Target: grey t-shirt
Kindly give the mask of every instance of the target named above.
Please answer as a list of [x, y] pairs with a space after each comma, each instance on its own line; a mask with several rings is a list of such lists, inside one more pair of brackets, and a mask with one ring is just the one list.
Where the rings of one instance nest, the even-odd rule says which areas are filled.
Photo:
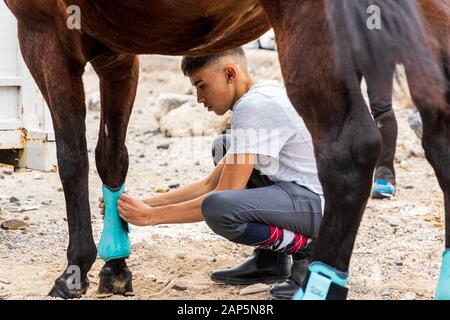
[[235, 104], [233, 108], [233, 116], [231, 126], [231, 144], [228, 154], [239, 154], [248, 153], [258, 155], [255, 168], [275, 182], [282, 181], [294, 182], [321, 196], [323, 195], [322, 187], [319, 181], [315, 157], [313, 147], [312, 138], [303, 121], [289, 100], [286, 92], [277, 81], [267, 80], [254, 84], [247, 93], [242, 96]]

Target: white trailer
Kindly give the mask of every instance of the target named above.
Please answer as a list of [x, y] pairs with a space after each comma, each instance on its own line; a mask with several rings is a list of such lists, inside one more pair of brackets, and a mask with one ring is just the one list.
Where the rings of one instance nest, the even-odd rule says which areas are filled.
[[20, 158], [19, 166], [44, 171], [54, 170], [56, 166], [56, 146], [50, 113], [21, 56], [17, 34], [17, 23], [14, 17], [7, 7], [4, 1], [0, 1], [0, 150], [19, 149]]

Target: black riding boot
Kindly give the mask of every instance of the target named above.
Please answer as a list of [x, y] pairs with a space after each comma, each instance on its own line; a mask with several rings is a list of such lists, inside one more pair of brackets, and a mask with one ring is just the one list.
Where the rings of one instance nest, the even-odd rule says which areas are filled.
[[310, 243], [307, 248], [300, 253], [293, 255], [293, 266], [292, 264], [290, 275], [286, 281], [282, 283], [275, 285], [269, 292], [271, 299], [276, 300], [291, 300], [295, 294], [302, 286], [308, 270], [308, 267], [311, 261], [311, 257], [313, 245], [313, 243]]
[[218, 270], [212, 273], [211, 278], [214, 281], [220, 283], [238, 285], [249, 285], [257, 283], [264, 283], [269, 284], [284, 281], [289, 275], [292, 263], [288, 254], [261, 249], [255, 249], [252, 256], [237, 266], [227, 269]]
[[[384, 191], [387, 188], [395, 188], [396, 182], [395, 175], [394, 162], [396, 147], [396, 143], [398, 131], [398, 128], [394, 110], [393, 109], [384, 113], [375, 119], [381, 133], [383, 144], [382, 152], [376, 166], [375, 175], [375, 185], [372, 194], [372, 198], [382, 198], [386, 197], [383, 192], [387, 192], [387, 194], [394, 193], [396, 189]], [[377, 189], [377, 183], [381, 181], [381, 185], [379, 186], [380, 190]], [[392, 186], [385, 186], [385, 182], [389, 183]]]
[[382, 137], [383, 145], [382, 152], [376, 166], [375, 179], [382, 179], [386, 180], [395, 185], [395, 176], [394, 161], [396, 149], [396, 143], [398, 132], [398, 127], [396, 117], [393, 109], [381, 115], [375, 119], [380, 131]]

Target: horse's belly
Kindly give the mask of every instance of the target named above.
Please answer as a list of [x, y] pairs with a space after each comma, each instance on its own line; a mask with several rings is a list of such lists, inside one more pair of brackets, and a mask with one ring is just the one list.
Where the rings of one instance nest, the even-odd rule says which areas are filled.
[[140, 54], [148, 54], [153, 53], [178, 55], [193, 52], [200, 48], [206, 51], [221, 43], [225, 46], [236, 46], [254, 39], [268, 29], [268, 23], [262, 9], [255, 0], [234, 0], [228, 1], [206, 0], [155, 1], [131, 0], [117, 2], [110, 0], [63, 0], [69, 3], [79, 5], [81, 12], [81, 26], [83, 31], [112, 49], [121, 52]]

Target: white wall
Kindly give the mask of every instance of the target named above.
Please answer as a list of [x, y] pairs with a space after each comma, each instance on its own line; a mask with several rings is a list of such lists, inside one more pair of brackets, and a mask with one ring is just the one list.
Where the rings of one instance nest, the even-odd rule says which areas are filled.
[[56, 164], [54, 136], [50, 114], [42, 96], [38, 90], [21, 56], [17, 36], [17, 25], [16, 20], [3, 1], [0, 1], [0, 149], [23, 149], [21, 165], [29, 168], [41, 170], [51, 170]]

